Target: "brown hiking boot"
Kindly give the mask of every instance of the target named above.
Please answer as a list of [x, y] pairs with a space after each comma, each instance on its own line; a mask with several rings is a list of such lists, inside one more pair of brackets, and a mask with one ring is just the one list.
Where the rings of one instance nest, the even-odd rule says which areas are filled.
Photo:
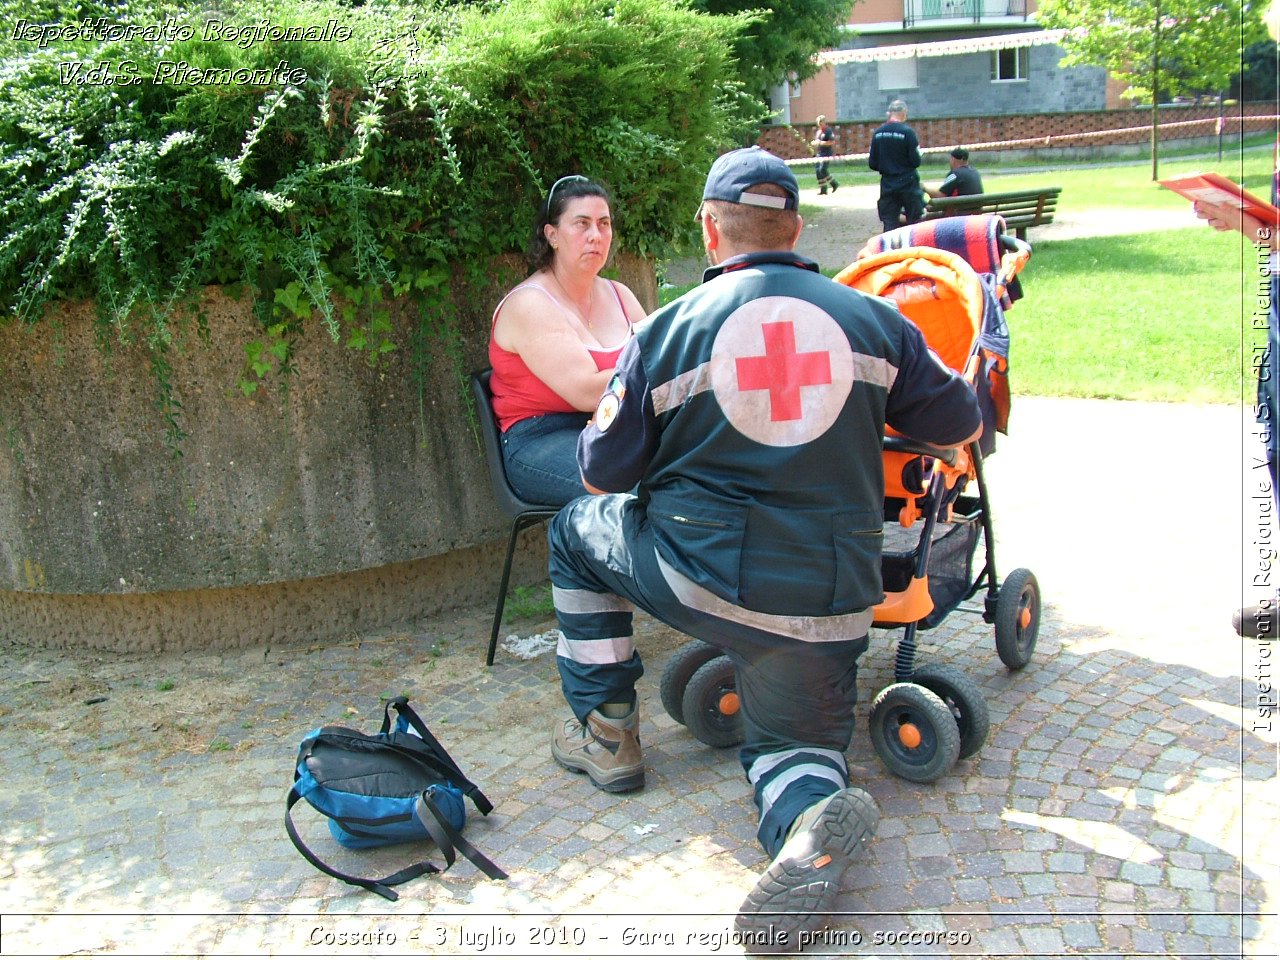
[[842, 876], [864, 848], [878, 826], [879, 810], [870, 795], [857, 787], [847, 787], [804, 810], [789, 829], [787, 840], [739, 909], [735, 926], [747, 955], [800, 952], [802, 934], [820, 930], [825, 915], [831, 911], [839, 894]]
[[576, 719], [557, 722], [552, 747], [553, 758], [562, 766], [571, 771], [586, 773], [596, 787], [607, 792], [627, 792], [644, 786], [644, 769], [638, 733], [639, 714], [638, 703], [625, 718], [609, 719], [594, 709], [588, 716], [586, 725], [580, 724]]

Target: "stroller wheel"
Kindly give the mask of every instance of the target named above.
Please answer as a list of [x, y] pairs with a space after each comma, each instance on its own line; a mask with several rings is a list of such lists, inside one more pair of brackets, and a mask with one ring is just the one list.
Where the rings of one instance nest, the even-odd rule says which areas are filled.
[[701, 666], [720, 655], [720, 651], [715, 647], [696, 638], [679, 648], [668, 663], [663, 673], [660, 684], [660, 696], [662, 704], [668, 715], [681, 724], [685, 723], [682, 705], [684, 694], [690, 680]]
[[958, 759], [964, 759], [973, 755], [981, 748], [987, 737], [989, 729], [989, 715], [986, 702], [976, 684], [963, 673], [950, 665], [940, 664], [922, 664], [914, 671], [913, 682], [928, 689], [939, 697], [955, 719], [960, 737]]
[[695, 738], [712, 747], [729, 747], [741, 743], [744, 737], [736, 674], [732, 661], [726, 656], [720, 655], [701, 666], [690, 679], [683, 697], [682, 710], [686, 725]]
[[1009, 669], [1018, 670], [1026, 666], [1032, 658], [1036, 644], [1041, 608], [1041, 598], [1038, 583], [1033, 573], [1024, 567], [1011, 572], [1000, 587], [995, 611], [994, 626], [996, 649], [1001, 660]]
[[876, 752], [891, 772], [908, 780], [925, 783], [936, 781], [954, 766], [959, 754], [960, 735], [956, 719], [946, 705], [934, 692], [914, 683], [897, 683], [883, 689], [873, 701], [870, 717], [871, 739]]

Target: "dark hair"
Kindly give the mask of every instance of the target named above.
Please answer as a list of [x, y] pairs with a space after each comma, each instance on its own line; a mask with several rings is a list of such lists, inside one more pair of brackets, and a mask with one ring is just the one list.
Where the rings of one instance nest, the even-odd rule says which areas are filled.
[[965, 161], [969, 160], [969, 151], [966, 149], [958, 147], [950, 151], [950, 156], [958, 160]]
[[549, 191], [547, 197], [540, 206], [528, 252], [528, 259], [533, 272], [548, 268], [554, 257], [554, 251], [545, 235], [544, 226], [558, 223], [569, 201], [580, 197], [591, 196], [601, 197], [612, 208], [612, 198], [607, 189], [602, 185], [582, 176], [571, 175], [556, 181]]

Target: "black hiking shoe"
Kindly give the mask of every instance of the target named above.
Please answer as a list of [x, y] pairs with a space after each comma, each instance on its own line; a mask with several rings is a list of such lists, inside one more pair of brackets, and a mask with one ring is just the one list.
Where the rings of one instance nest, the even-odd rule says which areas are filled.
[[805, 810], [794, 823], [783, 846], [740, 907], [735, 926], [747, 954], [798, 952], [800, 933], [817, 931], [834, 905], [841, 888], [842, 877], [862, 851], [878, 825], [879, 811], [872, 797], [860, 788], [847, 787]]

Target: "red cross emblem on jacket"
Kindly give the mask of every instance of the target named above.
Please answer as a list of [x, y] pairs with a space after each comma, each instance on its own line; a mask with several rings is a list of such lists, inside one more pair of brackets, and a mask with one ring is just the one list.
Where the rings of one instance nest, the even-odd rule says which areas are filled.
[[802, 419], [801, 387], [831, 384], [830, 354], [825, 351], [797, 352], [794, 321], [787, 320], [761, 324], [766, 351], [763, 356], [738, 358], [736, 362], [739, 388], [744, 391], [760, 389], [769, 391], [771, 420], [777, 421]]
[[719, 404], [732, 425], [751, 439], [772, 446], [795, 446], [818, 438], [834, 423], [851, 391], [854, 374], [853, 353], [846, 334], [832, 317], [811, 302], [791, 297], [774, 296], [755, 299], [739, 307], [725, 319], [712, 346], [711, 385]]

